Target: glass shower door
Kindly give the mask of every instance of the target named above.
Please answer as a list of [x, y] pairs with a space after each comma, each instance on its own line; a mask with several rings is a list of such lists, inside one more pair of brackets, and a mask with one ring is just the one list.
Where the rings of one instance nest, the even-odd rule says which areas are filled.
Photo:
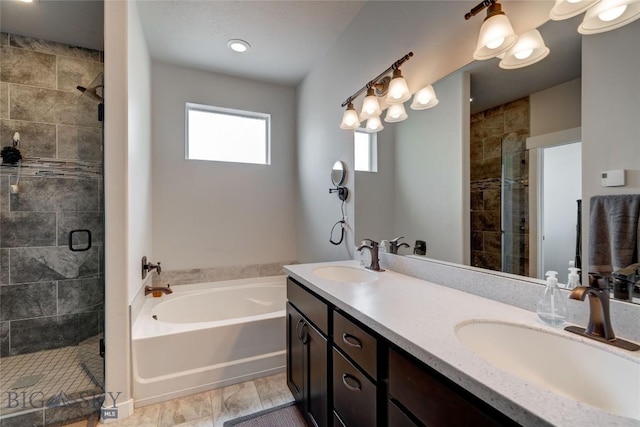
[[528, 217], [528, 174], [527, 151], [509, 152], [502, 152], [501, 203], [501, 230], [502, 234], [501, 271], [521, 275], [528, 275], [529, 264], [528, 245], [529, 234]]

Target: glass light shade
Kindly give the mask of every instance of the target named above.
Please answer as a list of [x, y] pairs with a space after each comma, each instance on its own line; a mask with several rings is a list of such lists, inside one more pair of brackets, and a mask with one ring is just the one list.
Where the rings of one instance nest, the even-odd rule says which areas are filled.
[[375, 95], [373, 88], [369, 88], [363, 102], [362, 109], [360, 114], [360, 118], [367, 119], [379, 116], [381, 112], [380, 106], [377, 98]]
[[366, 123], [365, 130], [366, 132], [373, 133], [377, 132], [383, 129], [383, 126], [380, 117], [375, 117], [368, 119]]
[[619, 28], [640, 18], [640, 0], [602, 0], [588, 10], [581, 24], [578, 28], [578, 32], [585, 35], [601, 33]]
[[436, 96], [435, 92], [431, 84], [417, 91], [415, 94], [410, 108], [416, 110], [422, 110], [426, 109], [431, 108], [437, 105], [439, 101]]
[[391, 104], [387, 110], [387, 113], [384, 120], [389, 123], [399, 122], [405, 120], [408, 116], [402, 103], [397, 104]]
[[540, 61], [546, 57], [549, 53], [549, 48], [545, 46], [544, 41], [541, 35], [537, 29], [533, 29], [521, 35], [515, 45], [505, 53], [504, 57], [499, 64], [500, 68], [507, 69], [513, 69], [520, 68], [531, 65]]
[[406, 81], [402, 75], [400, 69], [393, 70], [393, 77], [389, 84], [387, 96], [385, 100], [387, 104], [391, 105], [406, 102], [411, 96]]
[[353, 104], [350, 102], [347, 107], [347, 109], [343, 115], [343, 118], [340, 127], [342, 129], [348, 130], [352, 130], [360, 127], [360, 121], [356, 111], [355, 110]]
[[517, 36], [514, 31], [507, 16], [503, 14], [498, 14], [487, 18], [483, 23], [479, 35], [476, 49], [473, 55], [474, 59], [479, 60], [484, 60], [493, 58], [513, 47], [517, 40]]
[[571, 18], [580, 14], [587, 10], [587, 9], [600, 1], [601, 0], [555, 0], [555, 4], [550, 13], [550, 18], [553, 20], [562, 20]]

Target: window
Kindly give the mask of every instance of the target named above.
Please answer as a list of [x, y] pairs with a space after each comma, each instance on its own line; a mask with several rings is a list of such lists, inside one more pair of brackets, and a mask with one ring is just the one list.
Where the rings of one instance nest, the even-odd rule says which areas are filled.
[[261, 164], [270, 164], [270, 114], [265, 114], [196, 104], [186, 103], [186, 159]]
[[377, 133], [369, 133], [363, 130], [357, 129], [354, 134], [354, 168], [356, 171], [377, 172]]

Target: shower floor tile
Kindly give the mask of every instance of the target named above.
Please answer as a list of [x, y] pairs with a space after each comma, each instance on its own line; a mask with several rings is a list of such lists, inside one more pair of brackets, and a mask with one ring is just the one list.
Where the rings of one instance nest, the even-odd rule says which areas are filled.
[[102, 388], [96, 385], [86, 373], [82, 366], [78, 354], [78, 347], [72, 346], [63, 348], [7, 357], [0, 358], [0, 415], [4, 415], [36, 408], [74, 400], [84, 396], [102, 393]]

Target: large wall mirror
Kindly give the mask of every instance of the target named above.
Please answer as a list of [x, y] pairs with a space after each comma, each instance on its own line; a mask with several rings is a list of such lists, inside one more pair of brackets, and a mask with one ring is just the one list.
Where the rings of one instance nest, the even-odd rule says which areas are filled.
[[[399, 254], [412, 256], [415, 240], [427, 242], [427, 258], [473, 266], [540, 279], [548, 269], [558, 271], [561, 282], [566, 282], [570, 262], [582, 262], [583, 269], [588, 271], [585, 237], [588, 233], [588, 213], [583, 212], [579, 200], [598, 194], [609, 194], [596, 183], [600, 169], [583, 171], [583, 155], [604, 160], [602, 168], [614, 165], [628, 169], [629, 185], [615, 190], [617, 194], [640, 193], [640, 150], [633, 148], [635, 143], [616, 137], [597, 142], [611, 153], [625, 153], [633, 159], [625, 164], [619, 158], [602, 159], [603, 148], [583, 147], [582, 138], [584, 129], [608, 127], [605, 116], [600, 124], [593, 123], [594, 114], [591, 107], [594, 97], [585, 93], [583, 70], [588, 70], [587, 83], [592, 85], [599, 71], [592, 66], [600, 41], [623, 34], [599, 35], [598, 43], [587, 43], [590, 52], [585, 63], [583, 56], [584, 38], [576, 31], [583, 16], [564, 21], [550, 21], [538, 28], [551, 52], [542, 62], [521, 69], [503, 70], [498, 67], [499, 59], [476, 61], [433, 84], [441, 103], [432, 110], [410, 111], [407, 121], [387, 125], [378, 135], [377, 172], [355, 172], [355, 241], [365, 237], [381, 240], [403, 235], [411, 246]], [[640, 21], [618, 30], [638, 37]], [[617, 85], [608, 92], [620, 92], [620, 82], [610, 80], [599, 83]], [[640, 95], [640, 83], [628, 88], [636, 98]], [[638, 122], [625, 124], [637, 134]], [[636, 70], [630, 80], [640, 78], [640, 71]], [[626, 99], [611, 108], [622, 108]], [[638, 57], [637, 47], [629, 52]], [[623, 92], [613, 96], [628, 97]], [[609, 67], [625, 67], [621, 63]]]

